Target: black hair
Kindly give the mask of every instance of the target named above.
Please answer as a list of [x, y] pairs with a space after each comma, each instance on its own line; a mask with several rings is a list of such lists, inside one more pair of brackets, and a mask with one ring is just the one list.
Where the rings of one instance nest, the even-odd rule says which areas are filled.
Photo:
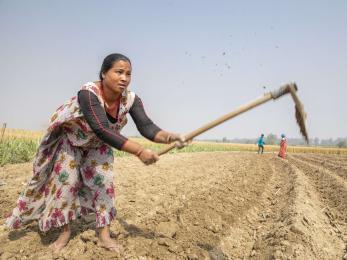
[[105, 57], [102, 64], [99, 75], [99, 79], [102, 80], [102, 74], [106, 72], [110, 69], [111, 69], [114, 63], [120, 60], [127, 61], [131, 65], [130, 59], [124, 55], [118, 53], [114, 53]]

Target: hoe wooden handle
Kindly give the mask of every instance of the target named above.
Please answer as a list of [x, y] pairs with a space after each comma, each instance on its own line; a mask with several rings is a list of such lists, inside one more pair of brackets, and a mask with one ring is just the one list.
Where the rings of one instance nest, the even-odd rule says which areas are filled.
[[[279, 97], [284, 95], [290, 93], [290, 89], [293, 88], [297, 90], [295, 83], [292, 83], [284, 85], [277, 90], [269, 93], [263, 94], [265, 95], [249, 103], [244, 105], [229, 113], [224, 115], [217, 119], [185, 135], [186, 142], [192, 139], [201, 134], [216, 126], [221, 124], [228, 120], [241, 114], [270, 100], [279, 98]], [[165, 148], [158, 152], [158, 155], [162, 155], [166, 153], [176, 147], [175, 143], [166, 146]]]

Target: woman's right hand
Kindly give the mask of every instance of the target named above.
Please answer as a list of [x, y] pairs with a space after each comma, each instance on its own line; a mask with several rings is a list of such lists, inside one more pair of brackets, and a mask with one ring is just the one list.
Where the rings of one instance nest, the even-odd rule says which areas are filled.
[[145, 165], [149, 165], [154, 163], [159, 160], [159, 158], [158, 154], [149, 149], [143, 149], [137, 156]]

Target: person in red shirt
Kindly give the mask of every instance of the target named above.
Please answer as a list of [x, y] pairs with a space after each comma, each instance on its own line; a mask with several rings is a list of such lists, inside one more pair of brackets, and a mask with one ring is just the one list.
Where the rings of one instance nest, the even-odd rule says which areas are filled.
[[278, 156], [284, 159], [286, 158], [287, 142], [286, 138], [284, 134], [281, 134], [280, 150], [279, 151]]

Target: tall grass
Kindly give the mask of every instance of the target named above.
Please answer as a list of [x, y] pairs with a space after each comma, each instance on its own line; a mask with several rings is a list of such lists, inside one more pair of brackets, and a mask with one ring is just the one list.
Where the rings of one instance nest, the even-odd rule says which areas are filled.
[[27, 162], [33, 159], [39, 144], [38, 140], [33, 139], [33, 140], [22, 138], [5, 138], [1, 141], [0, 146], [0, 166], [7, 164], [9, 164]]
[[0, 166], [4, 166], [6, 164], [20, 163], [27, 162], [33, 159], [36, 153], [40, 140], [42, 136], [42, 132], [14, 129], [7, 129], [4, 131], [4, 135], [0, 142]]

